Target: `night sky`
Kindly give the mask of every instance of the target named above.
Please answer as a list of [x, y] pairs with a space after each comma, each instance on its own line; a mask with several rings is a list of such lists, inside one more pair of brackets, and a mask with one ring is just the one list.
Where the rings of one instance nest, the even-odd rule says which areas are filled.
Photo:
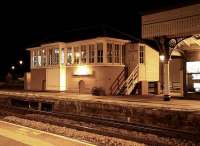
[[[161, 10], [189, 4], [194, 3], [198, 3], [199, 0], [138, 0], [136, 4], [136, 0], [132, 0], [132, 2], [123, 0], [107, 1], [102, 0], [100, 1], [95, 0], [91, 1], [85, 1], [77, 0], [70, 2], [66, 0], [62, 2], [57, 0], [54, 3], [49, 1], [43, 2], [20, 2], [18, 1], [1, 4], [0, 16], [1, 20], [1, 42], [0, 65], [0, 79], [3, 79], [6, 73], [10, 71], [11, 65], [16, 65], [19, 59], [24, 60], [25, 64], [25, 71], [29, 71], [29, 53], [25, 49], [34, 45], [38, 43], [42, 40], [44, 40], [50, 36], [54, 36], [55, 39], [59, 34], [65, 35], [69, 38], [73, 31], [80, 29], [89, 29], [90, 27], [102, 25], [107, 25], [121, 31], [136, 37], [140, 39], [140, 30], [141, 32], [140, 23], [140, 19], [141, 15], [145, 12], [152, 12], [156, 10]], [[79, 36], [84, 36], [86, 33], [80, 33]]]

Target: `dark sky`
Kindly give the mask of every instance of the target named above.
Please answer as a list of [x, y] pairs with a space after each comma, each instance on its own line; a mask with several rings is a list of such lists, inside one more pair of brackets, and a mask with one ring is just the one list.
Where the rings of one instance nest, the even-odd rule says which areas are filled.
[[57, 0], [55, 2], [47, 1], [41, 2], [42, 0], [38, 2], [31, 2], [28, 0], [27, 2], [23, 2], [19, 3], [19, 1], [13, 2], [9, 2], [1, 5], [0, 15], [1, 23], [0, 27], [1, 29], [1, 43], [0, 64], [0, 78], [2, 78], [5, 73], [9, 71], [12, 64], [15, 65], [19, 59], [25, 60], [26, 70], [29, 68], [28, 51], [25, 51], [25, 49], [42, 40], [51, 35], [59, 34], [61, 32], [68, 31], [79, 28], [88, 27], [101, 24], [105, 24], [136, 37], [140, 37], [140, 20], [141, 12], [160, 10], [169, 8], [199, 2], [196, 0], [133, 0], [126, 0], [117, 0], [113, 1], [107, 0], [108, 1], [100, 0], [91, 0], [93, 1], [80, 0], [69, 2], [69, 0], [65, 0], [65, 2], [60, 2]]

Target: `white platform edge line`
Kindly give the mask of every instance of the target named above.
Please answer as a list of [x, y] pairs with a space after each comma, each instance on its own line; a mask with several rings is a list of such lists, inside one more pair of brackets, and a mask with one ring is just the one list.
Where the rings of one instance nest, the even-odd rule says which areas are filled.
[[48, 134], [52, 136], [53, 136], [67, 140], [68, 140], [80, 143], [85, 144], [91, 146], [97, 146], [95, 145], [81, 141], [67, 137], [60, 135], [55, 134], [44, 131], [38, 130], [39, 129], [35, 129], [28, 127], [24, 126], [15, 124], [14, 123], [10, 123], [5, 121], [0, 120], [0, 123], [4, 123], [8, 124], [22, 128], [24, 128], [32, 130], [46, 134]]

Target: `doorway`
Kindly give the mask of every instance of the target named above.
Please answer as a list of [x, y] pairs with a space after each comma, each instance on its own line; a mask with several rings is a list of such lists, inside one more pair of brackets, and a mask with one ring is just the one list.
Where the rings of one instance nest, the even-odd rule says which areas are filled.
[[79, 93], [85, 93], [85, 82], [82, 80], [80, 80], [79, 83]]
[[169, 72], [170, 72], [169, 79], [170, 93], [174, 96], [183, 96], [184, 92], [183, 90], [185, 89], [183, 89], [184, 83], [184, 59], [180, 56], [172, 56], [171, 61], [170, 59]]
[[46, 89], [46, 80], [42, 80], [42, 91], [45, 91]]

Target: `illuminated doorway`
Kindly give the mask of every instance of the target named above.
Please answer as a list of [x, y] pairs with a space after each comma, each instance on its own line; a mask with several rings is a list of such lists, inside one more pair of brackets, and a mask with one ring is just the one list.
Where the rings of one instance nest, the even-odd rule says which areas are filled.
[[187, 92], [190, 93], [200, 93], [200, 61], [193, 61], [191, 62], [192, 61], [186, 63], [187, 72], [186, 73], [186, 82]]

